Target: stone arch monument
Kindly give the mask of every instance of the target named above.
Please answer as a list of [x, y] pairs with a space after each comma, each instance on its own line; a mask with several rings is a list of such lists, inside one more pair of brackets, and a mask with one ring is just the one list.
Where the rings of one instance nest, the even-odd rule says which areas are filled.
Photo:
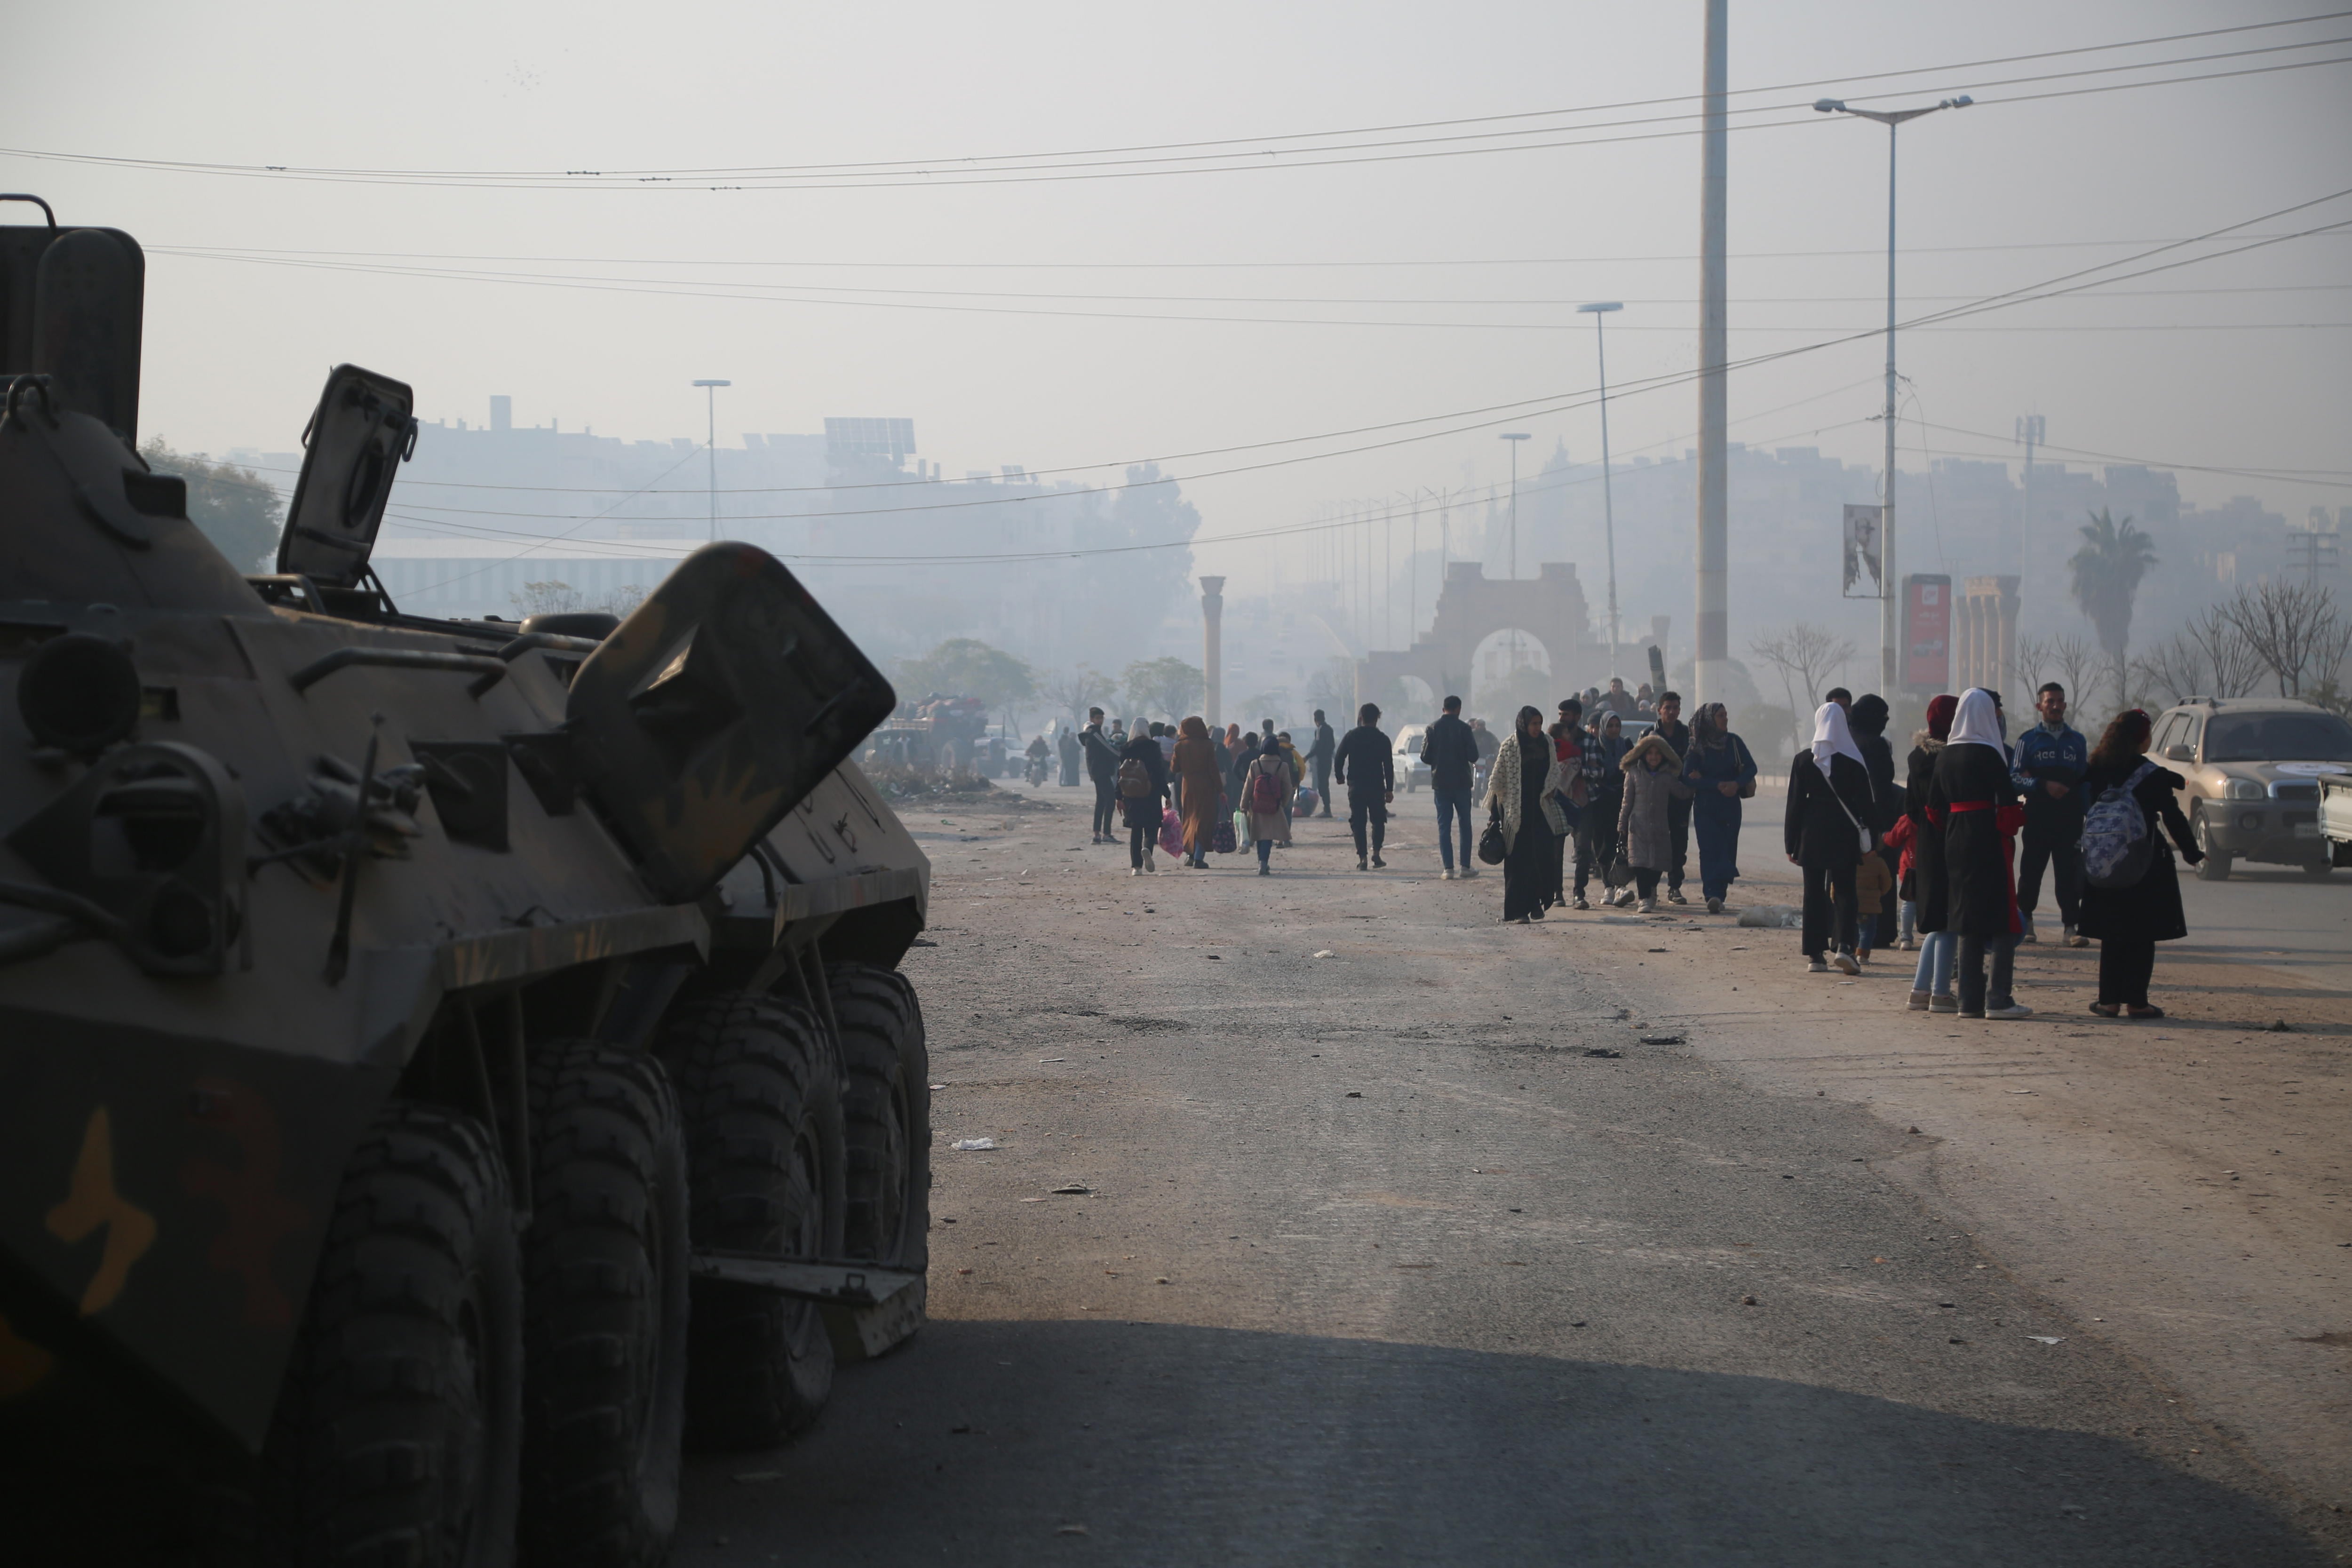
[[1589, 634], [1587, 604], [1572, 563], [1544, 563], [1533, 579], [1488, 579], [1479, 562], [1450, 563], [1430, 627], [1407, 649], [1373, 651], [1356, 662], [1356, 700], [1360, 703], [1397, 678], [1412, 676], [1426, 682], [1440, 697], [1451, 692], [1467, 698], [1474, 678], [1473, 660], [1479, 645], [1494, 632], [1515, 627], [1528, 632], [1544, 646], [1556, 675], [1573, 677], [1575, 662], [1585, 656]]

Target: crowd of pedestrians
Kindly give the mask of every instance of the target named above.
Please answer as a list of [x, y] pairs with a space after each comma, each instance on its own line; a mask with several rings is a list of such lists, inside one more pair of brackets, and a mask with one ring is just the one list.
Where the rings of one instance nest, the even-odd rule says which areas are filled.
[[[2202, 858], [2174, 801], [2180, 777], [2147, 759], [2151, 721], [2137, 709], [2118, 715], [2094, 746], [2068, 724], [2067, 693], [2054, 681], [2036, 692], [2033, 722], [2011, 742], [2000, 694], [1981, 688], [1932, 699], [1899, 774], [1885, 699], [1833, 688], [1812, 715], [1811, 741], [1789, 762], [1782, 849], [1801, 878], [1800, 947], [1808, 973], [1859, 973], [1879, 948], [1917, 952], [1908, 1007], [1986, 1020], [2031, 1016], [2013, 994], [2016, 948], [2038, 941], [2034, 918], [2045, 879], [2059, 912], [2058, 942], [2078, 948], [2100, 942], [2098, 1015], [2160, 1018], [2148, 995], [2156, 943], [2187, 935], [2174, 852], [2193, 866]], [[1560, 701], [1555, 718], [1521, 707], [1506, 739], [1463, 717], [1461, 698], [1449, 695], [1422, 737], [1444, 879], [1476, 878], [1479, 860], [1501, 866], [1504, 922], [1531, 924], [1554, 908], [1681, 906], [1695, 838], [1699, 894], [1709, 914], [1722, 914], [1737, 880], [1743, 803], [1756, 795], [1759, 764], [1721, 702], [1704, 704], [1684, 723], [1680, 694], [1611, 684]], [[1358, 871], [1382, 869], [1398, 754], [1370, 702], [1342, 736], [1318, 710], [1304, 750], [1266, 719], [1255, 731], [1135, 720], [1131, 731], [1097, 710], [1058, 745], [1066, 784], [1083, 769], [1094, 791], [1093, 841], [1112, 844], [1125, 827], [1132, 876], [1157, 874], [1156, 851], [1202, 869], [1210, 854], [1255, 851], [1260, 876], [1273, 875], [1273, 849], [1289, 847], [1297, 814], [1334, 816], [1334, 791], [1343, 791]], [[1474, 856], [1474, 799], [1487, 819]]]

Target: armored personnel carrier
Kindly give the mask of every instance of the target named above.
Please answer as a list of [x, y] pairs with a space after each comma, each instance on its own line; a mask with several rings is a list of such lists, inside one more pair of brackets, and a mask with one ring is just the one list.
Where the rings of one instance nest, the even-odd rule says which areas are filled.
[[846, 757], [896, 704], [888, 684], [782, 564], [748, 544], [715, 543], [689, 557], [625, 621], [450, 622], [402, 615], [367, 570], [370, 548], [415, 428], [407, 385], [348, 365], [327, 379], [272, 574], [242, 574], [188, 521], [183, 484], [136, 453], [143, 257], [128, 235], [49, 223], [0, 230], [0, 1466], [16, 1486], [6, 1552], [94, 1562], [97, 1519], [37, 1518], [52, 1468], [137, 1474], [195, 1505], [157, 1528], [214, 1558], [277, 1563], [634, 1564], [658, 1561], [676, 1521], [681, 1446], [772, 1446], [808, 1424], [827, 1397], [836, 1357], [881, 1353], [921, 1321], [928, 1223], [928, 1088], [921, 1010], [898, 963], [925, 922], [929, 862]]

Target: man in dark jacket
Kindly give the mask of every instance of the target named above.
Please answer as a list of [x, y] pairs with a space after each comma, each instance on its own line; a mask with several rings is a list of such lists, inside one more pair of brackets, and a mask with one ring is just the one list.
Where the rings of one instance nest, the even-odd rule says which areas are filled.
[[2025, 817], [2017, 881], [2017, 905], [2022, 920], [2021, 942], [2036, 942], [2033, 917], [2045, 865], [2051, 872], [2063, 921], [2064, 946], [2088, 946], [2088, 940], [2077, 932], [2082, 870], [2079, 842], [2089, 802], [2081, 785], [2088, 765], [2088, 746], [2084, 735], [2064, 724], [2068, 701], [2063, 685], [2053, 681], [2040, 687], [2035, 706], [2042, 721], [2020, 735], [2013, 749], [2012, 779], [2024, 796]]
[[1426, 730], [1421, 757], [1431, 767], [1431, 786], [1437, 808], [1438, 839], [1445, 879], [1456, 879], [1454, 829], [1458, 823], [1461, 878], [1477, 876], [1472, 855], [1471, 806], [1478, 753], [1475, 736], [1460, 716], [1461, 698], [1450, 695], [1444, 699], [1442, 714]]
[[[1666, 870], [1665, 900], [1679, 905], [1688, 902], [1681, 891], [1686, 864], [1693, 799], [1675, 796], [1669, 792], [1667, 805], [1671, 861]], [[1682, 700], [1679, 693], [1668, 689], [1655, 698], [1656, 732], [1680, 759], [1688, 758], [1691, 733], [1688, 726], [1679, 721]]]
[[1314, 736], [1307, 753], [1307, 760], [1312, 771], [1319, 805], [1319, 816], [1331, 816], [1330, 786], [1336, 743], [1334, 731], [1327, 721], [1325, 711], [1318, 709], [1314, 713]]
[[1117, 842], [1113, 831], [1113, 820], [1117, 804], [1116, 777], [1121, 749], [1104, 734], [1104, 710], [1097, 707], [1089, 709], [1089, 721], [1078, 738], [1084, 752], [1088, 777], [1095, 789], [1092, 843]]
[[1368, 702], [1360, 709], [1358, 725], [1338, 742], [1334, 756], [1334, 779], [1348, 788], [1350, 809], [1350, 826], [1358, 852], [1358, 870], [1374, 868], [1385, 866], [1381, 852], [1384, 838], [1387, 804], [1393, 799], [1393, 751], [1390, 739], [1377, 728], [1381, 710]]

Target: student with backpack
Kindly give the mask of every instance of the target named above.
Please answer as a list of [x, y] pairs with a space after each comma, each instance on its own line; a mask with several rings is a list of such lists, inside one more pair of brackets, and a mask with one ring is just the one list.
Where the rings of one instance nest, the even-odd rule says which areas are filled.
[[2185, 781], [2146, 757], [2153, 725], [2146, 711], [2130, 709], [2113, 721], [2088, 759], [2079, 791], [2089, 802], [2080, 845], [2085, 885], [2081, 896], [2079, 931], [2100, 943], [2099, 995], [2089, 1010], [2105, 1018], [2159, 1019], [2166, 1015], [2147, 1000], [2157, 942], [2187, 937], [2185, 917], [2172, 851], [2156, 830], [2159, 822], [2191, 867], [2202, 859], [2174, 795]]
[[1299, 786], [1299, 773], [1292, 752], [1278, 743], [1264, 744], [1251, 763], [1240, 792], [1240, 808], [1248, 837], [1255, 843], [1261, 876], [1270, 876], [1270, 850], [1277, 845], [1289, 847], [1292, 806]]
[[1116, 783], [1121, 813], [1129, 833], [1130, 876], [1156, 873], [1153, 853], [1163, 822], [1163, 804], [1170, 790], [1167, 761], [1148, 723], [1139, 720], [1122, 750]]

